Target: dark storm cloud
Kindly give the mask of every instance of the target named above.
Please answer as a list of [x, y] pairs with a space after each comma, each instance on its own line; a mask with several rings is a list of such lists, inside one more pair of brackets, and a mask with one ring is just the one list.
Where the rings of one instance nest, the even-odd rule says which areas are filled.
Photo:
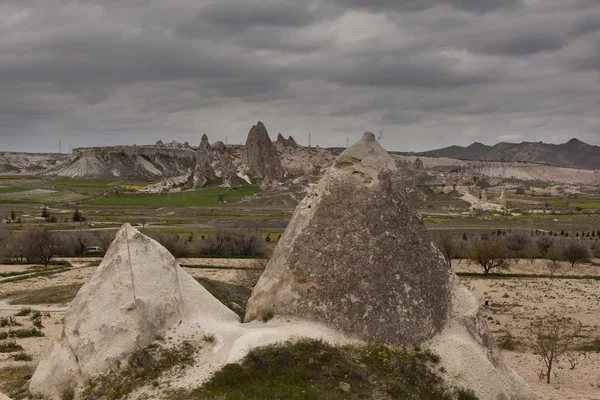
[[294, 135], [300, 141], [310, 129], [322, 145], [342, 145], [361, 130], [387, 129], [384, 144], [392, 149], [409, 144], [417, 150], [436, 144], [468, 144], [476, 139], [490, 144], [507, 135], [532, 140], [561, 140], [576, 136], [598, 143], [599, 121], [595, 104], [599, 98], [600, 6], [596, 0], [369, 0], [202, 0], [76, 0], [0, 0], [0, 149], [47, 150], [61, 140], [73, 145], [148, 143], [167, 138], [196, 143], [203, 132], [215, 141], [227, 135], [232, 142], [243, 141], [250, 126], [258, 120], [265, 121], [269, 130]]

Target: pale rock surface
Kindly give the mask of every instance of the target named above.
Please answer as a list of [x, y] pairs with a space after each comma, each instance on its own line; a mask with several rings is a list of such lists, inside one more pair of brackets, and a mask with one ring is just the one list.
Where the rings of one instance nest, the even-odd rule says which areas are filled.
[[515, 394], [518, 399], [529, 400], [535, 397], [523, 380], [507, 367], [484, 321], [479, 315], [476, 300], [448, 268], [442, 256], [432, 243], [420, 217], [410, 204], [394, 160], [379, 145], [372, 133], [366, 133], [359, 142], [342, 153], [317, 185], [310, 188], [307, 196], [297, 208], [268, 265], [255, 288], [248, 303], [246, 321], [251, 321], [270, 311], [283, 317], [291, 316], [315, 321], [365, 341], [401, 346], [429, 344], [441, 357], [448, 383], [470, 388], [483, 400], [509, 400]]
[[117, 367], [136, 347], [145, 347], [172, 327], [183, 322], [200, 318], [204, 327], [226, 322], [238, 324], [239, 317], [217, 300], [188, 274], [180, 268], [171, 254], [155, 241], [127, 224], [121, 228], [98, 269], [90, 280], [82, 287], [66, 312], [63, 331], [60, 343], [56, 344], [50, 355], [39, 364], [31, 380], [30, 390], [33, 394], [46, 396], [51, 399], [60, 399], [61, 392], [68, 387], [81, 387], [86, 381]]
[[502, 207], [506, 207], [507, 205], [507, 198], [506, 194], [504, 190], [503, 189], [500, 196], [498, 199], [498, 205], [499, 203]]

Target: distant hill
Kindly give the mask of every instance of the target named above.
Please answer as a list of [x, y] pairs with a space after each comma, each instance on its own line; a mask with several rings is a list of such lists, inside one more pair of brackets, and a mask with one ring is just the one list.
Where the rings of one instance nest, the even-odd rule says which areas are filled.
[[417, 153], [421, 156], [455, 158], [469, 160], [482, 160], [516, 162], [529, 162], [540, 163], [554, 166], [585, 169], [600, 169], [600, 146], [591, 145], [574, 138], [563, 144], [550, 144], [539, 142], [508, 143], [502, 142], [493, 146], [489, 146], [476, 142], [467, 147], [451, 146], [441, 149]]

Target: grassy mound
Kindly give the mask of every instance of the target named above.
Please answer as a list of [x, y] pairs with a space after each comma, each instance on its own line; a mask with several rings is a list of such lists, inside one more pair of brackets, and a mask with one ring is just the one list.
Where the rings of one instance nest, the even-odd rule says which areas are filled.
[[335, 347], [322, 341], [309, 339], [301, 339], [281, 345], [274, 345], [252, 350], [240, 364], [228, 364], [200, 388], [190, 391], [179, 391], [171, 394], [169, 398], [181, 400], [212, 399], [240, 400], [245, 399], [329, 399], [411, 399], [430, 400], [477, 399], [468, 391], [449, 388], [437, 374], [439, 357], [428, 351], [402, 351], [379, 345]]

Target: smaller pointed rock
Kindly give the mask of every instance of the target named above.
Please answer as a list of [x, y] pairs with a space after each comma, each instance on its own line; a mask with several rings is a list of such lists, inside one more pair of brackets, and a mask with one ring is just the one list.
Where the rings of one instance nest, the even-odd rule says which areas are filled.
[[206, 134], [203, 134], [199, 148], [200, 149], [209, 149], [211, 148], [208, 138]]

